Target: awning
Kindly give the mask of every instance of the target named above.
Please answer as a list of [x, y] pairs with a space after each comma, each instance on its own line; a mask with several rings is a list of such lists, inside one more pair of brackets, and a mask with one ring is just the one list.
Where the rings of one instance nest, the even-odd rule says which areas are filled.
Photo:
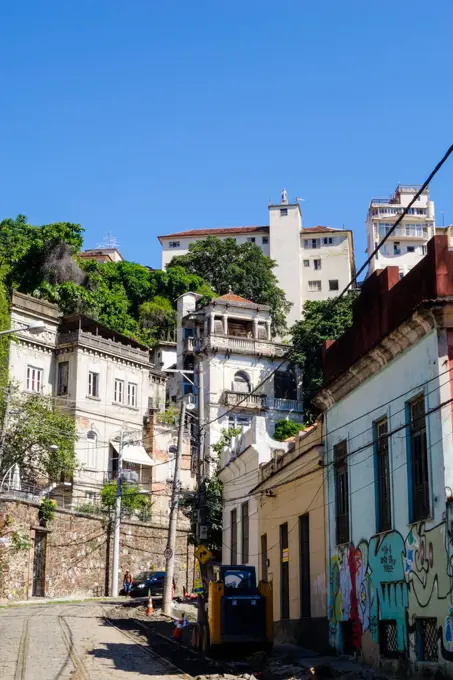
[[[141, 465], [152, 466], [154, 465], [154, 462], [148, 454], [142, 445], [125, 445], [122, 450], [122, 454], [123, 462], [127, 462]], [[111, 444], [117, 453], [119, 453], [119, 442], [111, 441]]]

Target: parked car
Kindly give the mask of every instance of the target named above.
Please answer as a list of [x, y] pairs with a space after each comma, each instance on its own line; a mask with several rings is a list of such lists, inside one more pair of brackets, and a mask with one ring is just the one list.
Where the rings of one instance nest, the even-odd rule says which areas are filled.
[[[162, 594], [164, 585], [165, 575], [165, 571], [151, 571], [147, 572], [142, 572], [135, 576], [134, 576], [130, 593], [131, 597], [141, 597], [148, 596], [148, 594], [155, 595]], [[173, 595], [175, 585], [173, 580]]]

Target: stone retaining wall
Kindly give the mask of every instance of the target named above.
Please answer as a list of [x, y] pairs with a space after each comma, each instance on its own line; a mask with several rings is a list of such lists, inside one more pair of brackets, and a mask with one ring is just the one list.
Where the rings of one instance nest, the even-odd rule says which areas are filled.
[[[111, 593], [111, 575], [113, 548], [113, 528], [107, 518], [100, 518], [67, 510], [56, 509], [54, 518], [44, 528], [40, 526], [38, 516], [39, 506], [33, 503], [4, 498], [0, 503], [0, 599], [26, 600], [33, 596], [33, 576], [36, 571], [35, 543], [40, 531], [45, 545], [44, 596], [51, 598], [107, 595]], [[120, 576], [127, 567], [134, 575], [143, 570], [163, 569], [165, 564], [163, 554], [167, 540], [167, 529], [161, 526], [123, 521], [121, 526], [120, 549]], [[188, 544], [188, 531], [178, 530], [175, 571], [176, 593], [181, 595], [183, 586], [192, 588], [193, 572], [193, 548]]]

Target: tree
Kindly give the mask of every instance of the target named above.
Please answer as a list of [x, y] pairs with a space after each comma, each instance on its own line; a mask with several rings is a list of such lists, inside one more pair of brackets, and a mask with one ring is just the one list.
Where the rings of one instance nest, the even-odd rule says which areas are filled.
[[[214, 476], [206, 482], [204, 496], [208, 522], [207, 526], [208, 530], [206, 544], [213, 553], [218, 555], [222, 549], [223, 509], [222, 501], [223, 489], [222, 483], [217, 476]], [[186, 493], [179, 504], [184, 515], [191, 520], [192, 529], [189, 538], [190, 542], [196, 546], [197, 540], [195, 532], [199, 502], [199, 496], [197, 491]]]
[[[141, 492], [138, 487], [127, 483], [122, 483], [121, 488], [121, 499], [122, 511], [126, 514], [131, 514], [135, 512], [139, 512], [146, 514], [151, 508], [151, 504], [147, 495]], [[111, 511], [115, 508], [117, 489], [117, 482], [114, 479], [103, 486], [101, 493], [101, 503], [105, 510]]]
[[314, 414], [316, 410], [312, 403], [312, 400], [321, 387], [323, 382], [322, 359], [322, 348], [325, 341], [330, 339], [335, 340], [352, 325], [352, 307], [356, 296], [351, 294], [340, 298], [334, 298], [323, 301], [307, 301], [303, 308], [303, 318], [294, 324], [291, 331], [294, 352], [291, 359], [293, 363], [299, 365], [303, 371], [302, 396], [304, 403], [304, 411], [306, 419], [310, 414]]
[[1, 473], [3, 474], [15, 464], [19, 466], [22, 480], [35, 484], [43, 478], [58, 482], [62, 474], [67, 477], [71, 477], [76, 469], [76, 460], [74, 445], [77, 438], [74, 418], [53, 408], [52, 398], [39, 395], [30, 395], [13, 392], [11, 400], [10, 417], [4, 443], [3, 456], [1, 462]]
[[284, 441], [289, 438], [297, 434], [297, 433], [305, 428], [305, 424], [297, 423], [294, 421], [285, 419], [277, 421], [274, 434], [274, 439], [278, 441]]
[[220, 295], [228, 293], [230, 289], [236, 294], [259, 304], [269, 305], [271, 309], [274, 335], [282, 335], [286, 328], [286, 317], [291, 305], [286, 299], [284, 292], [278, 286], [278, 282], [273, 270], [276, 265], [275, 261], [264, 255], [259, 247], [252, 243], [237, 244], [233, 237], [222, 240], [215, 237], [208, 237], [207, 239], [190, 244], [189, 251], [186, 255], [177, 256], [172, 259], [167, 268], [169, 272], [175, 267], [183, 267], [188, 273], [200, 276]]

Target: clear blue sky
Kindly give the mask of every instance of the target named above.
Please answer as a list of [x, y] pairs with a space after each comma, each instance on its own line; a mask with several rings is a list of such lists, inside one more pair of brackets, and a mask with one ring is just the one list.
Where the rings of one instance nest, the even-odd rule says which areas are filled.
[[[285, 185], [289, 195], [303, 197], [304, 225], [323, 224], [354, 229], [358, 263], [364, 260], [366, 211], [371, 196], [387, 196], [398, 183], [421, 183], [453, 139], [453, 2], [444, 0], [428, 3], [417, 0], [344, 1], [272, 0], [21, 0], [0, 3], [1, 164], [0, 169], [1, 217], [25, 213], [33, 224], [65, 220], [79, 222], [86, 228], [85, 247], [94, 247], [108, 230], [115, 235], [126, 258], [159, 267], [161, 250], [156, 235], [187, 229], [268, 223], [267, 204]], [[444, 210], [446, 223], [453, 222], [452, 158], [431, 186], [439, 225]]]

